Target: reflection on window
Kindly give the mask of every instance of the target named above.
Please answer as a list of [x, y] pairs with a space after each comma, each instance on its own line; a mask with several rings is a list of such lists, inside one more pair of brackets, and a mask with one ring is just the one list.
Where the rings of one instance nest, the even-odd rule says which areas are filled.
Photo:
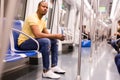
[[[18, 0], [17, 4], [16, 5], [15, 18], [15, 19], [19, 20], [18, 19], [20, 20], [24, 20], [25, 16], [26, 8], [27, 0]], [[4, 18], [6, 15], [5, 16], [6, 12], [8, 5], [8, 1], [11, 1], [9, 0], [4, 0], [4, 10], [5, 8], [4, 13]]]
[[19, 5], [18, 3], [15, 15], [15, 19], [25, 20], [23, 19], [25, 19], [25, 15], [26, 9], [27, 0], [20, 0]]
[[69, 18], [70, 5], [69, 5], [65, 2], [63, 2], [61, 11], [60, 16], [60, 25], [63, 27], [67, 27]]
[[50, 30], [51, 26], [53, 20], [51, 20], [52, 18], [53, 10], [54, 6], [53, 8], [54, 4], [54, 0], [50, 0], [49, 4], [49, 8], [48, 11], [49, 9], [48, 13], [47, 26]]

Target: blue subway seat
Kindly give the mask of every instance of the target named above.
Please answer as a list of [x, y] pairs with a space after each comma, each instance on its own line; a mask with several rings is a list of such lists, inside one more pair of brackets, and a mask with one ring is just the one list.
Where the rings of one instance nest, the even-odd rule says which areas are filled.
[[[12, 31], [10, 35], [10, 40], [7, 52], [6, 51], [6, 55], [3, 61], [6, 62], [15, 62], [15, 61], [23, 59], [27, 57], [33, 57], [38, 55], [38, 53], [41, 53], [37, 51], [39, 50], [20, 50], [17, 44], [17, 42], [19, 35], [21, 32], [19, 32], [20, 30], [21, 31], [23, 23], [23, 21], [19, 20], [15, 20], [13, 23], [13, 28], [19, 30], [17, 33], [17, 31], [13, 30]], [[4, 21], [5, 23], [5, 20]]]
[[26, 57], [26, 55], [22, 54], [17, 54], [13, 52], [10, 50], [8, 50], [4, 60], [4, 62], [14, 62], [18, 60], [22, 59]]
[[24, 51], [14, 52], [17, 54], [24, 54], [28, 57], [36, 56], [38, 52], [36, 52], [33, 50], [34, 51], [30, 50], [32, 51]]
[[82, 40], [81, 45], [81, 47], [91, 47], [91, 40]]
[[[12, 31], [10, 35], [10, 40], [9, 44], [10, 42], [8, 49], [6, 53], [5, 59], [2, 61], [7, 62], [15, 62], [15, 61], [23, 59], [27, 57], [34, 57], [38, 55], [38, 54], [42, 54], [39, 52], [38, 53], [38, 49], [36, 50], [23, 50], [19, 49], [18, 44], [17, 45], [18, 41], [17, 43], [19, 35], [21, 32], [23, 21], [19, 20], [15, 20], [13, 23], [13, 27], [14, 29], [12, 29]], [[32, 37], [27, 36], [30, 38]], [[14, 30], [15, 28], [17, 30]], [[39, 49], [39, 46], [38, 47]], [[42, 58], [42, 55], [41, 56]]]
[[[19, 20], [15, 20], [13, 24], [12, 33], [10, 40], [11, 44], [11, 50], [18, 54], [22, 54], [21, 53], [26, 55], [28, 57], [36, 56], [41, 52], [38, 51], [39, 47], [37, 40], [34, 39], [34, 40], [29, 36], [21, 31], [22, 27], [23, 21]], [[38, 46], [37, 50], [23, 50], [19, 49], [18, 44], [18, 38], [20, 33], [21, 33], [29, 38], [30, 38], [34, 41], [36, 41], [36, 43]]]
[[21, 59], [23, 58], [21, 56], [17, 54], [11, 55], [12, 54], [7, 54], [4, 61], [7, 62], [14, 62]]

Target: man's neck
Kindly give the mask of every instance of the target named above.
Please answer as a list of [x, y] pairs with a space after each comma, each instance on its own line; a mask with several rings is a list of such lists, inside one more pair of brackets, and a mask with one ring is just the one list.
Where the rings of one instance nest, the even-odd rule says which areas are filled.
[[38, 17], [40, 20], [43, 16], [39, 14], [41, 13], [37, 12]]

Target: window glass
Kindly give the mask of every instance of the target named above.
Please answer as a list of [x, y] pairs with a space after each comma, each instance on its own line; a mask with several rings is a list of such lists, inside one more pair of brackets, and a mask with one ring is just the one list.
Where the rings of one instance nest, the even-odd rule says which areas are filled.
[[[15, 19], [20, 20], [24, 20], [25, 18], [25, 14], [26, 10], [27, 0], [18, 0], [16, 5], [15, 18]], [[4, 18], [6, 15], [5, 14], [7, 9], [8, 3], [9, 0], [4, 0]]]
[[67, 27], [68, 26], [69, 14], [70, 9], [70, 5], [69, 5], [64, 1], [63, 1], [61, 13], [60, 20], [60, 25], [63, 27]]
[[20, 1], [18, 5], [16, 6], [18, 6], [16, 10], [15, 16], [15, 20], [16, 19], [24, 20], [25, 18], [26, 8], [27, 4], [27, 0], [18, 0]]

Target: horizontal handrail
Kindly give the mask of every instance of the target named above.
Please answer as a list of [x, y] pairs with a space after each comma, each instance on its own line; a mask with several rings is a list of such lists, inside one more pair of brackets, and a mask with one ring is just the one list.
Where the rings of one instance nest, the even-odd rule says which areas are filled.
[[40, 47], [38, 41], [25, 33], [17, 29], [13, 28], [11, 29], [22, 34], [28, 37], [29, 38], [31, 38], [34, 42], [35, 40], [35, 42], [37, 45], [37, 50], [38, 52]]

